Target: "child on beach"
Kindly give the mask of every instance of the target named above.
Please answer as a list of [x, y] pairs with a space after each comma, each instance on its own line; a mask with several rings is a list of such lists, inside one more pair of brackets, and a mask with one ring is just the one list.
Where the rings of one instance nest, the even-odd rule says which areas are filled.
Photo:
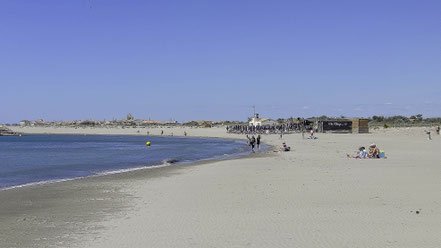
[[312, 130], [314, 129], [310, 130], [310, 137], [309, 135], [308, 139], [312, 139], [315, 140], [319, 138], [315, 136], [314, 135], [314, 130]]
[[349, 158], [357, 158], [364, 159], [368, 157], [368, 154], [365, 147], [361, 147], [360, 146], [359, 151], [356, 155], [352, 155], [352, 156], [349, 154], [347, 154], [348, 159]]
[[310, 134], [310, 138], [313, 139], [314, 137], [314, 131], [315, 130], [311, 129]]
[[284, 141], [282, 145], [283, 146], [281, 150], [282, 151], [287, 152], [291, 150], [291, 147], [288, 147]]

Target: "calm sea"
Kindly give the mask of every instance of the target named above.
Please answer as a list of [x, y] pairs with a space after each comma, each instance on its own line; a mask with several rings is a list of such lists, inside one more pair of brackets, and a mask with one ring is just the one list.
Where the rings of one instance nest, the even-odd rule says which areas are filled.
[[[104, 173], [124, 171], [124, 170], [163, 165], [165, 160], [176, 159], [181, 163], [187, 163], [205, 159], [217, 159], [247, 153], [248, 149], [246, 142], [230, 140], [192, 138], [162, 137], [130, 136], [111, 136], [89, 135], [85, 136], [75, 135], [27, 135], [23, 136], [0, 136], [0, 189], [34, 183], [82, 177]], [[146, 141], [152, 142], [150, 148], [145, 145]]]

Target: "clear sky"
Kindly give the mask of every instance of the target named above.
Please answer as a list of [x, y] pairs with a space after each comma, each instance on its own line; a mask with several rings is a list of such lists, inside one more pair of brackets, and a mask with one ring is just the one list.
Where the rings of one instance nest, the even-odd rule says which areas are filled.
[[81, 0], [69, 1], [0, 0], [0, 123], [11, 123], [26, 119], [64, 120], [124, 118], [129, 111], [137, 118], [164, 120], [244, 120], [252, 114], [252, 105], [266, 118], [327, 115], [332, 116], [412, 115], [420, 113], [426, 116], [441, 116], [441, 1], [414, 0], [324, 1], [307, 0], [295, 1], [224, 0], [216, 1]]

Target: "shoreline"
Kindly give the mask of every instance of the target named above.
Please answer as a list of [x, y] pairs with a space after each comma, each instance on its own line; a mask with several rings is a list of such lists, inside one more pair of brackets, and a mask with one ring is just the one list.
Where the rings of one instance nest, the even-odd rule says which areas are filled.
[[237, 160], [256, 157], [262, 157], [269, 156], [269, 150], [271, 146], [268, 146], [268, 148], [264, 150], [253, 153], [245, 153], [230, 154], [225, 158], [211, 158], [201, 159], [193, 161], [172, 163], [173, 164], [165, 163], [156, 165], [130, 168], [118, 170], [105, 171], [99, 172], [96, 174], [86, 176], [71, 178], [57, 179], [45, 181], [35, 182], [28, 183], [4, 188], [0, 188], [0, 194], [4, 191], [14, 190], [18, 190], [22, 188], [33, 187], [41, 187], [53, 185], [72, 181], [94, 179], [99, 179], [100, 177], [115, 176], [122, 174], [126, 174], [135, 173], [139, 171], [144, 171], [155, 170], [164, 168], [183, 167], [197, 166], [207, 164], [224, 161]]
[[[92, 237], [82, 231], [87, 229], [100, 230], [104, 228], [101, 223], [107, 219], [110, 214], [114, 218], [122, 218], [126, 212], [133, 208], [132, 201], [135, 196], [124, 191], [122, 184], [134, 181], [154, 180], [182, 173], [189, 169], [201, 166], [227, 161], [235, 161], [254, 158], [272, 156], [269, 152], [270, 145], [267, 150], [256, 153], [243, 154], [221, 159], [204, 159], [191, 162], [151, 167], [145, 167], [113, 173], [96, 175], [48, 182], [44, 182], [4, 189], [0, 189], [0, 200], [7, 200], [6, 204], [0, 205], [0, 244], [10, 245], [14, 247], [50, 247], [54, 244], [68, 244], [69, 247], [74, 244], [78, 245], [85, 241], [93, 241]], [[38, 226], [39, 232], [29, 238], [21, 236], [13, 231], [16, 224], [19, 229], [25, 229], [23, 225]], [[71, 218], [76, 215], [81, 216], [73, 219], [81, 219], [80, 224], [76, 224], [74, 227], [70, 226]], [[47, 221], [51, 219], [52, 210], [61, 211], [55, 220]], [[87, 201], [86, 206], [78, 208], [79, 202]], [[36, 220], [52, 223], [48, 226], [41, 226], [41, 221]], [[75, 195], [77, 191], [81, 192], [76, 198], [69, 195]], [[35, 239], [39, 239], [38, 246], [34, 245]], [[124, 199], [124, 203], [115, 199]], [[47, 237], [42, 241], [40, 237]], [[51, 204], [46, 204], [48, 199]], [[56, 226], [56, 230], [52, 228]]]
[[[204, 162], [208, 163], [213, 162], [234, 159], [238, 159], [245, 158], [259, 154], [265, 152], [272, 147], [263, 143], [262, 142], [262, 146], [268, 146], [262, 150], [255, 153], [255, 154], [247, 152], [240, 152], [229, 154], [217, 155], [213, 157], [191, 161], [179, 161], [175, 163], [169, 163], [163, 162], [159, 164], [155, 164], [148, 166], [140, 166], [131, 168], [119, 169], [117, 170], [101, 171], [94, 174], [85, 176], [70, 178], [65, 178], [34, 182], [0, 188], [0, 192], [9, 190], [42, 185], [51, 184], [61, 183], [74, 180], [78, 180], [90, 178], [95, 177], [100, 177], [117, 174], [125, 173], [129, 173], [133, 171], [146, 170], [151, 170], [166, 167], [170, 167], [197, 164]], [[244, 141], [244, 139], [238, 138], [230, 138], [208, 137], [203, 137], [195, 136], [191, 137], [171, 136], [153, 136], [155, 137], [172, 138], [170, 137], [179, 138], [213, 139], [228, 140], [239, 140]], [[81, 136], [81, 134], [73, 133], [27, 133], [24, 135], [77, 135]], [[91, 135], [118, 136], [142, 136], [144, 135], [128, 134], [88, 134]]]

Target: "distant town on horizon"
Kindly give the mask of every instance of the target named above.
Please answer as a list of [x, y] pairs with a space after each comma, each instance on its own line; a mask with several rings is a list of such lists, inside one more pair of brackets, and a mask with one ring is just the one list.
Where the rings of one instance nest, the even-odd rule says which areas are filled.
[[[91, 127], [95, 126], [108, 127], [120, 127], [131, 126], [135, 127], [150, 126], [174, 126], [176, 125], [191, 126], [210, 127], [220, 125], [241, 125], [250, 123], [253, 117], [248, 117], [248, 120], [244, 121], [238, 121], [226, 120], [222, 121], [206, 120], [194, 120], [183, 122], [179, 122], [175, 120], [161, 121], [156, 120], [136, 119], [130, 112], [125, 119], [101, 120], [94, 120], [90, 119], [69, 121], [46, 121], [42, 119], [34, 120], [23, 120], [18, 123], [7, 123], [2, 125], [29, 127], [60, 126], [71, 127], [80, 126], [87, 126]], [[320, 120], [359, 119], [364, 119], [368, 120], [370, 125], [388, 125], [392, 126], [397, 125], [429, 125], [441, 122], [441, 117], [437, 117], [425, 118], [420, 114], [413, 115], [409, 117], [400, 115], [387, 117], [374, 115], [374, 116], [368, 118], [348, 117], [343, 116], [335, 117], [329, 117], [325, 115], [317, 117], [313, 117], [305, 118], [301, 117], [279, 118], [275, 120], [268, 118], [259, 118], [259, 114], [255, 113], [255, 117], [267, 121], [266, 125], [271, 125], [297, 123], [303, 120]]]

